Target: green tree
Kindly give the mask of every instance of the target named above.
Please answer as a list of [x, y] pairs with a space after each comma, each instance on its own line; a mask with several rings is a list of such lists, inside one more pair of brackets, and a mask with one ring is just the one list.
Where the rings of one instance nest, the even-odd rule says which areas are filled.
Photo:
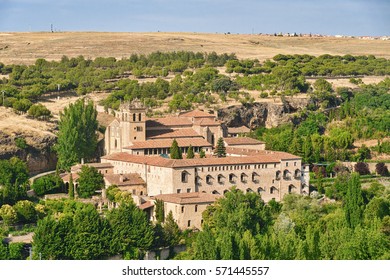
[[13, 207], [16, 212], [18, 216], [18, 220], [22, 222], [35, 222], [37, 219], [37, 213], [33, 202], [26, 200], [20, 200]]
[[28, 110], [28, 115], [34, 118], [41, 119], [39, 118], [46, 119], [47, 119], [51, 117], [51, 112], [43, 105], [39, 103], [40, 104], [33, 104]]
[[199, 153], [199, 157], [201, 158], [205, 158], [206, 156], [205, 151], [201, 148]]
[[61, 169], [69, 170], [71, 166], [80, 161], [82, 158], [87, 159], [93, 158], [97, 145], [97, 135], [98, 123], [96, 119], [97, 115], [97, 112], [92, 101], [87, 102], [83, 99], [79, 99], [79, 100], [65, 108], [64, 112], [60, 113], [59, 129], [56, 150], [58, 154], [58, 163]]
[[75, 196], [74, 189], [73, 177], [72, 173], [70, 173], [69, 186], [68, 192], [69, 196], [70, 199], [74, 199], [74, 194]]
[[226, 157], [226, 149], [223, 138], [221, 137], [220, 137], [217, 142], [216, 149], [215, 147], [214, 155], [216, 155], [218, 157]]
[[171, 210], [168, 214], [166, 219], [163, 225], [164, 241], [167, 246], [174, 246], [179, 244], [181, 237], [181, 232], [177, 224], [174, 220], [173, 215]]
[[170, 151], [170, 158], [173, 159], [182, 159], [182, 157], [181, 148], [179, 147], [177, 142], [176, 139], [174, 139], [171, 146]]
[[120, 203], [119, 208], [114, 209], [108, 213], [107, 217], [112, 229], [111, 247], [113, 251], [122, 254], [125, 259], [138, 259], [143, 251], [149, 249], [153, 241], [153, 229], [144, 212], [136, 207], [134, 203], [130, 202]]
[[48, 175], [35, 179], [31, 187], [38, 196], [41, 196], [47, 193], [50, 193], [55, 192], [60, 190], [61, 185], [58, 181], [58, 177], [54, 175]]
[[195, 155], [194, 154], [193, 148], [191, 144], [190, 145], [188, 148], [186, 157], [187, 159], [191, 159], [194, 158]]
[[12, 204], [19, 200], [24, 198], [27, 196], [26, 191], [28, 184], [28, 177], [29, 179], [28, 171], [26, 163], [22, 161], [16, 157], [14, 157], [9, 160], [0, 160], [0, 186], [2, 186], [0, 189], [0, 205], [7, 203]]
[[8, 225], [16, 223], [18, 220], [17, 213], [13, 207], [7, 204], [4, 204], [0, 209], [0, 215], [3, 220], [5, 225]]
[[360, 178], [357, 173], [353, 173], [350, 178], [348, 182], [348, 186], [347, 191], [344, 202], [344, 207], [345, 215], [347, 223], [350, 228], [354, 228], [360, 224], [362, 220], [364, 203], [363, 204], [363, 199], [361, 191]]
[[156, 205], [155, 213], [156, 219], [158, 223], [163, 223], [165, 219], [164, 206], [164, 201], [162, 200], [156, 199], [156, 202], [155, 207]]
[[95, 194], [95, 191], [103, 188], [104, 186], [104, 181], [103, 176], [102, 174], [98, 172], [96, 168], [85, 165], [83, 165], [79, 174], [78, 184], [77, 192], [80, 198], [88, 198]]

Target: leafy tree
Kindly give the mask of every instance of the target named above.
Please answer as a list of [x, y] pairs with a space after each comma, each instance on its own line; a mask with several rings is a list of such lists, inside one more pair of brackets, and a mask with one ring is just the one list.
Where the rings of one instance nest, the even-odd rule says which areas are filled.
[[61, 187], [61, 182], [60, 184], [59, 179], [62, 181], [60, 178], [54, 175], [48, 175], [35, 179], [31, 187], [38, 196], [41, 196], [47, 193], [50, 193], [59, 191]]
[[171, 146], [170, 151], [170, 158], [173, 159], [182, 159], [182, 155], [180, 147], [179, 147], [177, 142], [176, 139], [174, 139]]
[[87, 102], [83, 99], [79, 99], [79, 100], [65, 108], [64, 112], [60, 113], [58, 139], [56, 148], [58, 155], [58, 163], [60, 168], [67, 170], [69, 170], [71, 166], [80, 161], [82, 158], [87, 159], [93, 158], [97, 145], [97, 136], [96, 132], [98, 128], [98, 123], [96, 119], [97, 115], [97, 112], [92, 101]]
[[26, 188], [28, 184], [28, 171], [26, 163], [15, 157], [14, 157], [9, 160], [0, 160], [0, 186], [2, 186], [0, 189], [0, 205], [7, 203], [12, 204], [21, 199], [26, 197]]
[[0, 215], [4, 222], [4, 224], [8, 225], [18, 222], [17, 213], [13, 207], [7, 204], [4, 204], [0, 209]]
[[195, 154], [194, 156], [194, 153], [192, 145], [190, 145], [187, 151], [186, 159], [187, 157], [187, 159], [191, 159], [194, 158]]
[[389, 176], [389, 172], [387, 167], [385, 163], [381, 162], [380, 162], [376, 164], [376, 173], [382, 176]]
[[15, 140], [15, 144], [18, 148], [22, 149], [26, 149], [28, 146], [26, 140], [23, 138], [16, 138]]
[[16, 112], [20, 112], [24, 113], [27, 112], [32, 105], [32, 102], [30, 100], [26, 99], [20, 99], [13, 103], [13, 108]]
[[222, 137], [220, 137], [217, 142], [216, 148], [214, 152], [214, 156], [215, 155], [218, 157], [226, 157], [226, 149], [224, 143], [224, 141]]
[[111, 241], [112, 250], [115, 252], [121, 253], [125, 259], [138, 259], [142, 251], [148, 249], [152, 245], [153, 239], [153, 230], [144, 212], [136, 207], [134, 203], [129, 202], [127, 203], [121, 203], [119, 207], [108, 213], [107, 217], [112, 229], [112, 236]]
[[356, 172], [360, 174], [361, 175], [369, 175], [370, 173], [370, 171], [367, 163], [361, 162], [357, 162], [359, 163], [356, 163], [354, 167], [355, 171]]
[[25, 260], [27, 256], [28, 255], [24, 252], [24, 248], [25, 244], [20, 242], [16, 243], [11, 243], [8, 245], [9, 255], [9, 259], [12, 260]]
[[88, 198], [95, 194], [95, 191], [100, 189], [104, 187], [104, 181], [103, 176], [102, 174], [98, 172], [96, 168], [85, 165], [83, 165], [79, 174], [77, 193], [78, 193], [79, 197], [84, 198]]
[[344, 203], [344, 208], [346, 220], [350, 228], [354, 228], [360, 224], [362, 219], [364, 203], [363, 205], [363, 199], [361, 191], [360, 178], [357, 173], [353, 173], [350, 178], [348, 182], [348, 187]]
[[19, 221], [24, 222], [35, 222], [37, 219], [37, 215], [35, 207], [33, 202], [26, 200], [19, 200], [13, 207], [17, 214], [18, 218]]

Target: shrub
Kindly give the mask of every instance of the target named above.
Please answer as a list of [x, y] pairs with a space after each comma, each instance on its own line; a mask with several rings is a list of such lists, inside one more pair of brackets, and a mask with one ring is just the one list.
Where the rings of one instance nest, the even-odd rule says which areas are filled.
[[370, 173], [369, 168], [367, 163], [361, 162], [357, 162], [359, 163], [356, 163], [354, 167], [355, 171], [356, 172], [360, 174], [361, 175], [369, 175]]
[[382, 176], [389, 176], [389, 172], [387, 166], [386, 167], [385, 163], [381, 162], [376, 164], [376, 173]]

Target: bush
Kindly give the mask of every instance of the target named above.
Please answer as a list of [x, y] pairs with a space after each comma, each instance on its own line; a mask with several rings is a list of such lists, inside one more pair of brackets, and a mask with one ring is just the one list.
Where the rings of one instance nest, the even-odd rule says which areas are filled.
[[355, 171], [356, 172], [360, 174], [361, 175], [369, 175], [370, 173], [369, 168], [367, 163], [361, 162], [357, 162], [359, 163], [356, 163], [354, 167]]
[[382, 176], [389, 176], [389, 172], [387, 166], [386, 167], [385, 163], [381, 162], [376, 164], [376, 173]]
[[267, 92], [263, 92], [260, 94], [260, 98], [267, 98], [268, 97], [268, 93]]
[[47, 193], [52, 193], [58, 191], [62, 186], [62, 184], [61, 179], [53, 175], [49, 175], [42, 177], [38, 178], [33, 182], [32, 187], [32, 188], [38, 196], [41, 196]]
[[15, 140], [15, 144], [18, 148], [22, 149], [26, 149], [28, 146], [25, 139], [23, 138], [16, 138]]
[[16, 211], [19, 221], [24, 222], [35, 222], [37, 219], [37, 215], [34, 204], [30, 201], [26, 200], [20, 200], [22, 201], [18, 201], [14, 206], [14, 210]]
[[31, 106], [28, 111], [28, 115], [34, 118], [41, 118], [46, 119], [51, 117], [51, 113], [44, 105], [40, 104], [35, 104]]

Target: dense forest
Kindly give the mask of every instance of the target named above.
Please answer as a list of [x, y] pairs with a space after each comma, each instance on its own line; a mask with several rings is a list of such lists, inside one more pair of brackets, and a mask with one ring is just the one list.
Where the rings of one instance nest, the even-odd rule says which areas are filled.
[[[134, 55], [118, 60], [114, 58], [97, 58], [93, 60], [82, 57], [72, 58], [63, 57], [60, 61], [47, 61], [39, 58], [33, 66], [0, 64], [0, 73], [4, 76], [0, 81], [0, 105], [12, 108], [15, 112], [45, 121], [51, 118], [51, 112], [38, 102], [44, 97], [56, 94], [76, 93], [81, 96], [91, 92], [109, 92], [109, 96], [100, 103], [108, 110], [117, 109], [121, 101], [138, 98], [150, 108], [158, 108], [164, 103], [168, 105], [168, 111], [188, 110], [199, 105], [216, 106], [231, 98], [245, 105], [255, 101], [247, 91], [256, 90], [261, 98], [279, 98], [287, 107], [288, 99], [304, 93], [309, 101], [307, 107], [292, 113], [292, 121], [273, 128], [258, 127], [248, 135], [265, 141], [267, 149], [289, 152], [301, 156], [304, 162], [311, 165], [311, 197], [288, 195], [280, 203], [272, 201], [265, 205], [258, 194], [250, 193], [245, 194], [234, 188], [203, 213], [203, 227], [201, 231], [180, 231], [171, 214], [164, 220], [164, 209], [158, 201], [156, 209], [157, 223], [152, 224], [144, 213], [135, 206], [130, 195], [113, 186], [106, 189], [109, 202], [121, 204], [119, 208], [97, 210], [93, 205], [81, 202], [74, 197], [89, 199], [104, 185], [102, 178], [95, 169], [84, 168], [80, 174], [77, 194], [72, 187], [66, 191], [59, 170], [67, 170], [82, 158], [93, 158], [97, 143], [96, 132], [99, 128], [92, 102], [86, 103], [82, 100], [71, 105], [60, 114], [58, 140], [54, 149], [60, 158], [57, 172], [29, 183], [27, 164], [17, 158], [0, 161], [0, 237], [34, 232], [33, 257], [37, 259], [107, 259], [117, 255], [126, 259], [143, 258], [145, 251], [185, 244], [188, 250], [175, 256], [172, 249], [170, 257], [180, 259], [390, 259], [390, 192], [388, 184], [389, 172], [384, 162], [376, 159], [390, 155], [390, 81], [388, 77], [376, 84], [365, 85], [361, 76], [374, 75], [384, 76], [390, 74], [390, 61], [372, 56], [338, 56], [280, 55], [262, 62], [250, 59], [240, 60], [233, 54], [179, 52], [165, 53], [157, 52], [149, 55]], [[27, 253], [23, 243], [0, 243], [0, 259], [27, 259]], [[327, 81], [328, 77], [346, 77], [357, 87], [351, 88], [343, 87], [335, 88]], [[43, 200], [45, 194], [62, 193], [69, 190], [67, 200]], [[355, 145], [357, 140], [375, 140], [376, 146]], [[17, 138], [15, 145], [23, 150], [27, 146], [24, 138]], [[358, 162], [349, 171], [340, 161]], [[370, 171], [366, 163], [375, 158], [375, 172]], [[311, 85], [306, 78], [317, 78]], [[34, 196], [27, 194], [32, 188]]]

